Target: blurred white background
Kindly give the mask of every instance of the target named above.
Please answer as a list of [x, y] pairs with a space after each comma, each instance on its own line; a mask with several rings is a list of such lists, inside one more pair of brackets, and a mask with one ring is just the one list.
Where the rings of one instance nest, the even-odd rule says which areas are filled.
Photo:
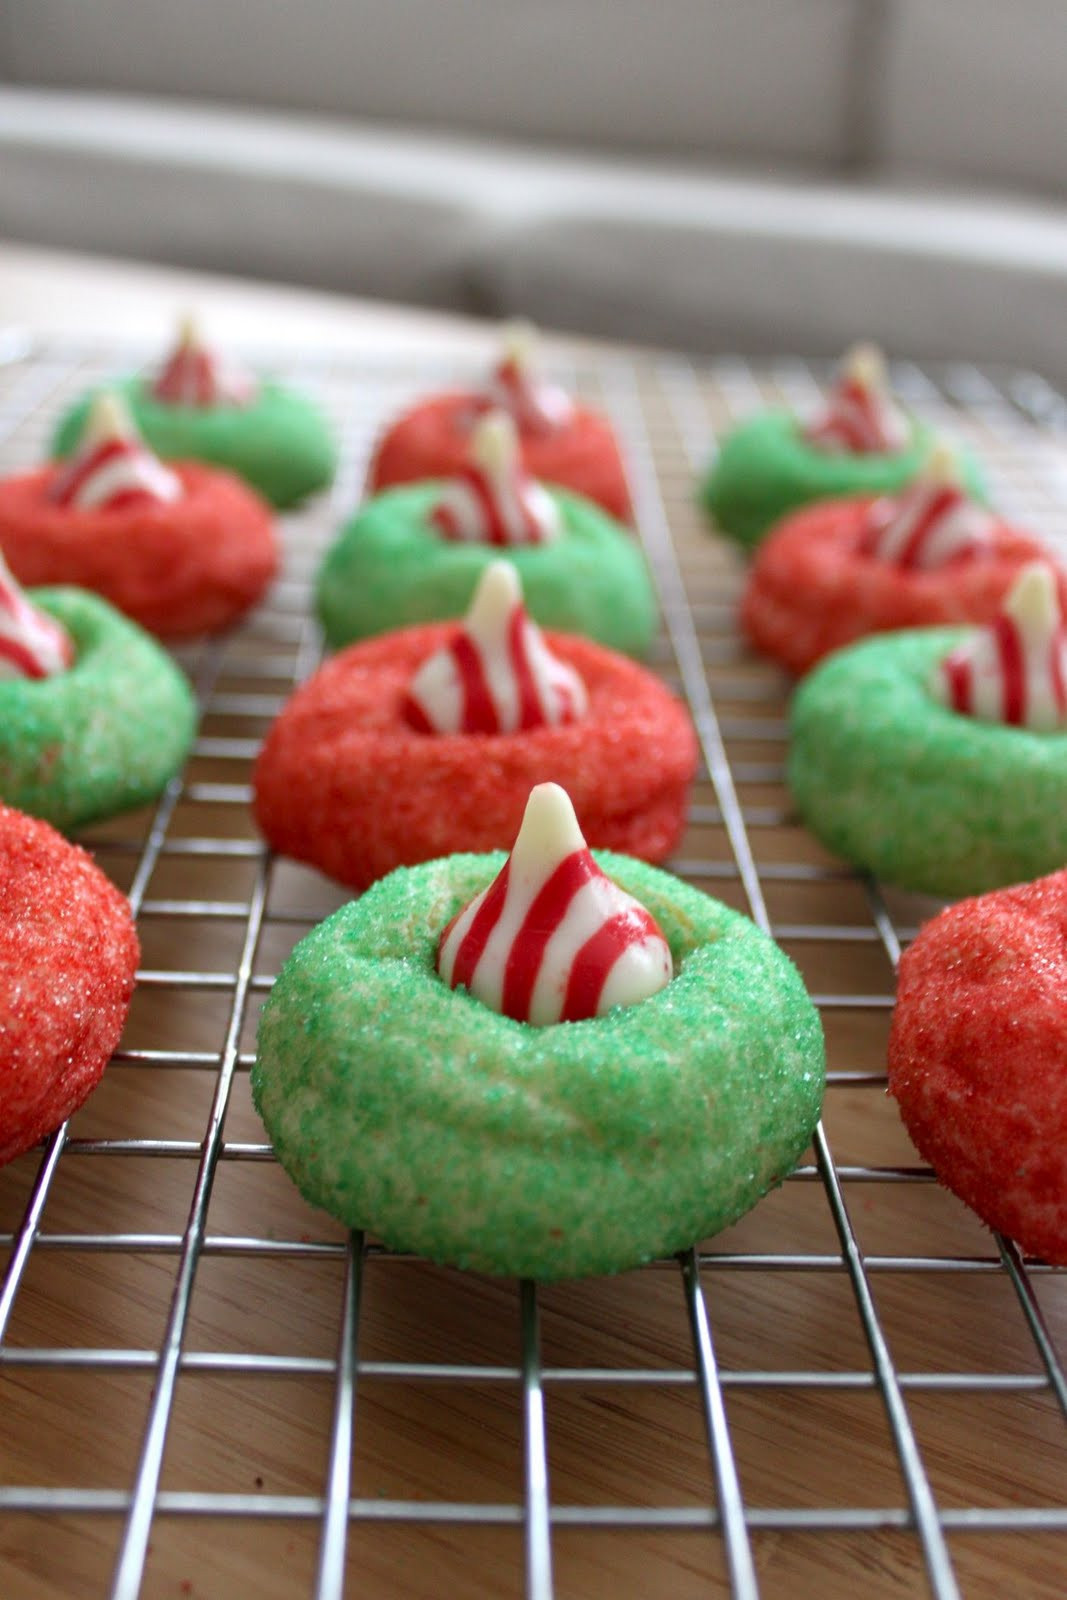
[[1059, 0], [551, 0], [4, 0], [0, 8], [0, 230], [4, 237], [275, 279], [496, 316], [522, 312], [559, 327], [696, 349], [789, 349], [823, 355], [868, 335], [900, 354], [971, 357], [1027, 364], [1067, 381], [1067, 2]]

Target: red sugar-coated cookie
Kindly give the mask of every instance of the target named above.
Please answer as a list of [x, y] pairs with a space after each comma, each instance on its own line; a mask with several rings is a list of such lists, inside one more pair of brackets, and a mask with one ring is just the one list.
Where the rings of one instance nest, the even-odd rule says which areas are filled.
[[889, 1083], [913, 1142], [941, 1179], [990, 1226], [1016, 1239], [1026, 1252], [1058, 1264], [1067, 1264], [1067, 870], [1036, 881], [960, 902], [927, 925], [901, 960], [897, 1003], [889, 1043]]
[[[595, 502], [621, 522], [631, 521], [630, 496], [618, 444], [608, 420], [592, 410], [576, 406], [569, 421], [559, 428], [542, 432], [520, 426], [523, 465], [534, 478], [565, 487]], [[411, 481], [453, 476], [467, 463], [471, 427], [484, 410], [478, 396], [466, 393], [451, 393], [428, 398], [402, 415], [385, 431], [378, 443], [368, 476], [368, 492]]]
[[0, 481], [0, 546], [16, 578], [25, 585], [70, 584], [95, 591], [159, 638], [178, 639], [220, 630], [236, 620], [258, 600], [276, 572], [278, 557], [269, 507], [231, 474], [194, 463], [171, 464], [185, 487], [183, 499], [172, 503], [138, 504], [107, 510], [69, 508], [49, 503], [45, 489], [56, 468], [50, 467]]
[[70, 1116], [95, 1087], [121, 1035], [132, 994], [140, 950], [128, 902], [81, 849], [68, 843], [48, 825], [0, 805], [0, 1164], [24, 1151]]
[[[820, 502], [784, 518], [757, 550], [742, 602], [741, 625], [752, 645], [799, 677], [826, 654], [875, 632], [962, 622], [983, 623], [995, 617], [1022, 566], [1037, 558], [1051, 559], [1036, 539], [1001, 522], [993, 525], [989, 557], [956, 561], [934, 571], [903, 570], [860, 553], [865, 517], [873, 500], [863, 500]], [[1061, 599], [1067, 604], [1067, 577], [1060, 577]]]
[[314, 864], [345, 884], [361, 889], [394, 868], [456, 852], [511, 848], [532, 785], [552, 779], [567, 788], [588, 844], [660, 862], [674, 849], [684, 827], [687, 789], [696, 765], [696, 742], [684, 707], [651, 674], [627, 659], [576, 636], [546, 633], [551, 651], [581, 675], [589, 696], [589, 714], [577, 723], [503, 735], [435, 735], [415, 732], [401, 716], [401, 699], [416, 669], [454, 634], [454, 624], [432, 624], [401, 630], [350, 647], [333, 658], [295, 693], [270, 731], [255, 770], [255, 812], [260, 828], [275, 850]]

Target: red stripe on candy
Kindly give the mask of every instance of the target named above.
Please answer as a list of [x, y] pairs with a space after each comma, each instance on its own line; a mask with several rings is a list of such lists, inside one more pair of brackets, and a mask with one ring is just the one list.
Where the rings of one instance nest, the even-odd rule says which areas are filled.
[[965, 657], [951, 653], [943, 662], [943, 669], [946, 677], [951, 705], [953, 709], [962, 714], [968, 714], [972, 711], [973, 695], [973, 672], [971, 662]]
[[212, 361], [204, 351], [199, 351], [194, 354], [193, 368], [195, 398], [200, 405], [210, 404], [215, 396], [216, 387]]
[[174, 403], [195, 406], [207, 406], [214, 402], [218, 392], [214, 358], [208, 352], [181, 347], [168, 363], [154, 385], [154, 392], [157, 397]]
[[109, 496], [106, 501], [106, 509], [112, 510], [124, 508], [135, 505], [158, 504], [157, 498], [149, 491], [143, 488], [129, 488], [120, 490]]
[[9, 661], [17, 668], [22, 676], [32, 679], [44, 679], [47, 675], [46, 671], [26, 646], [8, 637], [0, 636], [0, 657]]
[[[510, 870], [510, 859], [488, 890], [461, 943], [454, 962], [451, 981], [453, 987], [463, 986], [469, 988], [475, 970], [502, 912], [506, 897]], [[447, 938], [452, 923], [441, 938]]]
[[857, 447], [860, 451], [881, 449], [883, 441], [883, 433], [874, 396], [866, 388], [849, 378], [842, 386], [842, 396], [846, 402], [848, 419], [858, 441]]
[[617, 914], [605, 922], [576, 953], [570, 972], [561, 1015], [562, 1021], [579, 1021], [594, 1017], [610, 972], [626, 948], [659, 934], [654, 921], [646, 912], [630, 908]]
[[499, 363], [496, 370], [496, 378], [499, 383], [518, 405], [524, 398], [523, 391], [524, 387], [518, 365], [513, 358], [507, 358]]
[[409, 725], [419, 733], [428, 734], [433, 734], [437, 731], [427, 716], [420, 702], [409, 693], [405, 693], [401, 702], [401, 713]]
[[524, 730], [543, 725], [550, 709], [543, 707], [525, 646], [525, 628], [526, 616], [522, 606], [514, 606], [508, 624], [508, 648], [510, 660], [518, 690], [519, 702], [519, 729]]
[[459, 537], [459, 522], [452, 508], [446, 503], [441, 503], [433, 508], [430, 514], [430, 521], [441, 533], [444, 537], [455, 540]]
[[462, 469], [460, 475], [464, 482], [469, 486], [477, 501], [485, 522], [486, 531], [485, 542], [497, 545], [506, 545], [510, 542], [507, 529], [500, 514], [496, 501], [484, 477], [476, 468], [468, 466]]
[[1001, 614], [996, 617], [992, 625], [1002, 681], [1002, 718], [1009, 725], [1021, 725], [1025, 722], [1027, 688], [1024, 656], [1017, 627], [1011, 617]]
[[135, 448], [129, 440], [119, 438], [106, 441], [98, 446], [84, 459], [75, 459], [53, 482], [50, 498], [56, 503], [67, 505], [72, 503], [90, 478], [111, 461], [132, 454]]
[[598, 875], [598, 870], [587, 850], [578, 850], [565, 857], [554, 870], [533, 900], [516, 934], [506, 962], [503, 987], [501, 1011], [516, 1020], [528, 1020], [530, 1003], [547, 944], [562, 923], [577, 892], [592, 878]]
[[1050, 654], [1049, 671], [1053, 696], [1060, 721], [1067, 715], [1067, 685], [1064, 674], [1064, 651], [1067, 646], [1067, 631], [1061, 626], [1056, 629], [1050, 643]]
[[895, 561], [898, 566], [905, 569], [912, 569], [920, 566], [926, 545], [936, 530], [937, 524], [959, 504], [963, 497], [959, 489], [952, 485], [946, 485], [935, 494], [924, 511], [918, 518], [906, 542]]
[[449, 646], [457, 672], [462, 698], [460, 729], [466, 732], [496, 733], [501, 730], [495, 704], [487, 681], [481, 656], [467, 635], [459, 631]]
[[814, 441], [837, 439], [852, 453], [866, 453], [886, 448], [886, 439], [877, 398], [864, 387], [851, 379], [843, 379], [829, 399], [826, 417], [808, 432]]

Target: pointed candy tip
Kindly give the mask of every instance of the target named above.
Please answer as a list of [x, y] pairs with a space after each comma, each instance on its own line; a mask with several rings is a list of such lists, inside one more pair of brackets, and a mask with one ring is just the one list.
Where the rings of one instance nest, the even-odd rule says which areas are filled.
[[952, 447], [944, 441], [938, 440], [932, 447], [923, 465], [922, 477], [929, 482], [942, 485], [958, 485], [960, 481], [960, 473], [958, 457]]
[[94, 395], [90, 406], [82, 441], [94, 445], [113, 439], [129, 440], [138, 437], [138, 431], [124, 399], [116, 391], [104, 390]]
[[527, 371], [535, 365], [540, 343], [539, 331], [534, 323], [526, 319], [511, 319], [502, 326], [500, 337], [501, 354], [504, 361], [514, 363], [520, 371]]
[[467, 625], [476, 633], [494, 625], [498, 626], [509, 616], [514, 606], [522, 603], [522, 588], [517, 570], [511, 562], [504, 560], [494, 560], [485, 568], [474, 591], [465, 619]]
[[1005, 610], [1019, 625], [1024, 632], [1031, 630], [1050, 630], [1055, 627], [1061, 615], [1055, 575], [1048, 562], [1038, 561], [1024, 567], [1017, 578], [1005, 602]]
[[872, 343], [857, 343], [847, 351], [842, 363], [842, 370], [845, 377], [868, 389], [881, 390], [887, 388], [887, 370], [885, 356], [879, 347]]
[[534, 786], [529, 795], [518, 835], [513, 848], [513, 857], [544, 861], [561, 859], [575, 851], [588, 848], [567, 791], [557, 783], [547, 782]]
[[187, 310], [181, 313], [178, 319], [178, 346], [185, 349], [195, 349], [201, 345], [202, 340], [198, 318], [195, 314]]
[[475, 424], [471, 436], [471, 454], [478, 465], [491, 476], [495, 476], [508, 469], [518, 456], [518, 434], [514, 420], [509, 414], [501, 410], [494, 410], [489, 412]]

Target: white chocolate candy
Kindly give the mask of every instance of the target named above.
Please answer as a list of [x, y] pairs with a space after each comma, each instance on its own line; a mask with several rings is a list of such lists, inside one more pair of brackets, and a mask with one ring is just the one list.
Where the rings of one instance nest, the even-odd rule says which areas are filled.
[[12, 575], [5, 561], [0, 555], [0, 679], [44, 679], [64, 671], [72, 665], [75, 653], [72, 640], [57, 620], [33, 606]]
[[883, 354], [874, 345], [857, 345], [846, 354], [834, 386], [828, 395], [824, 412], [803, 430], [809, 443], [828, 453], [845, 454], [893, 453], [906, 448], [911, 436], [911, 428], [907, 417], [892, 397]]
[[549, 652], [541, 631], [525, 612], [519, 576], [510, 561], [493, 561], [482, 574], [467, 614], [452, 640], [425, 661], [410, 683], [402, 708], [408, 721], [422, 732], [444, 734], [468, 733], [495, 734], [573, 722], [585, 714], [588, 697], [579, 675]]
[[993, 519], [989, 512], [970, 497], [961, 484], [957, 460], [946, 444], [936, 444], [918, 477], [901, 495], [876, 501], [868, 512], [861, 548], [872, 558], [904, 570], [932, 571], [958, 560], [980, 557], [990, 550]]
[[181, 480], [156, 457], [142, 441], [123, 401], [115, 394], [103, 391], [94, 396], [79, 446], [69, 462], [59, 469], [48, 488], [48, 499], [59, 505], [81, 509], [115, 509], [137, 503], [178, 501], [183, 495]]
[[256, 386], [250, 374], [234, 366], [224, 366], [216, 351], [205, 343], [194, 318], [187, 315], [180, 320], [177, 343], [152, 384], [153, 397], [165, 403], [206, 409], [220, 406], [241, 407], [248, 405], [255, 398]]
[[507, 413], [494, 410], [479, 420], [471, 433], [469, 465], [443, 486], [441, 497], [430, 513], [430, 521], [443, 538], [504, 546], [553, 542], [562, 533], [558, 507], [546, 489], [527, 474], [522, 466], [515, 423]]
[[486, 388], [486, 396], [490, 406], [508, 411], [521, 429], [539, 433], [553, 432], [567, 425], [573, 417], [575, 407], [564, 390], [543, 378], [540, 369], [539, 333], [530, 322], [516, 321], [506, 325], [502, 331], [500, 358], [491, 373]]
[[532, 789], [518, 836], [502, 873], [455, 918], [441, 937], [437, 963], [439, 975], [452, 988], [463, 986], [493, 1010], [534, 1025], [579, 1021], [606, 1014], [615, 1006], [636, 1004], [663, 989], [674, 975], [670, 951], [651, 914], [601, 872], [588, 849], [566, 791], [547, 782]]
[[1045, 562], [1033, 562], [1021, 571], [1000, 613], [990, 625], [978, 629], [937, 665], [930, 687], [937, 698], [957, 712], [983, 720], [1017, 726], [1041, 733], [1067, 730], [1067, 631], [1060, 605], [1055, 573]]

